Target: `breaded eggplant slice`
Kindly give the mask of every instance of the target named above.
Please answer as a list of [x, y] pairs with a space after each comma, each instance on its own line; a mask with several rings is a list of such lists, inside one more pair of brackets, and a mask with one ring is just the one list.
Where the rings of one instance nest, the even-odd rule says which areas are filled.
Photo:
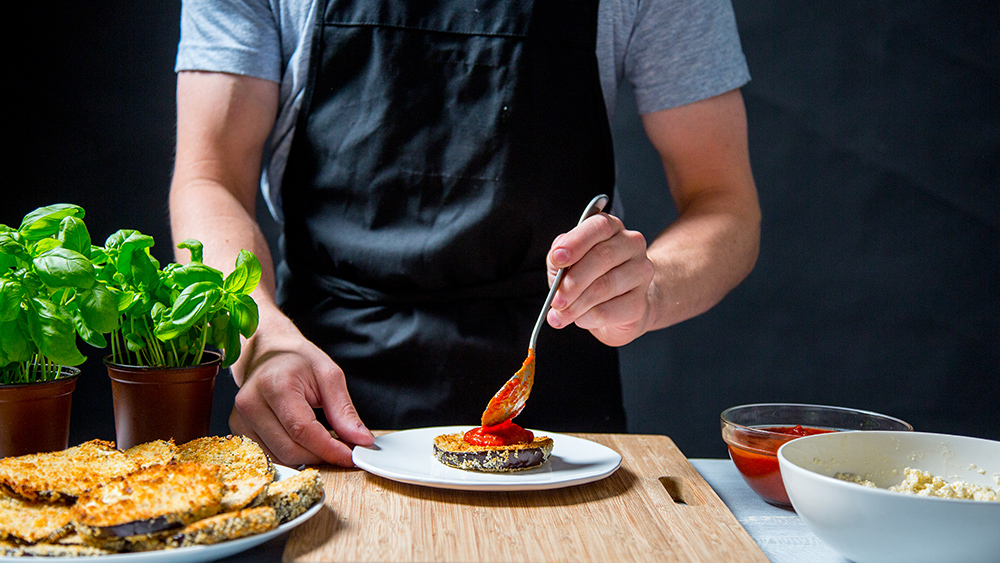
[[232, 512], [223, 513], [197, 521], [177, 531], [137, 540], [129, 539], [126, 549], [130, 551], [146, 551], [214, 544], [267, 532], [277, 527], [279, 523], [274, 509], [265, 505]]
[[182, 527], [220, 512], [223, 487], [219, 466], [194, 463], [171, 463], [164, 465], [156, 465], [113, 480], [82, 495], [73, 507], [76, 530], [88, 544], [118, 550], [118, 540], [138, 536], [146, 536]]
[[71, 533], [73, 529], [71, 508], [67, 505], [28, 501], [0, 493], [0, 539], [14, 539], [30, 543], [42, 541], [52, 541]]
[[180, 445], [175, 455], [175, 459], [180, 462], [194, 462], [218, 465], [222, 470], [222, 477], [225, 487], [222, 502], [222, 512], [229, 512], [256, 505], [262, 501], [268, 486], [276, 477], [276, 472], [272, 463], [257, 443], [246, 437], [229, 435], [225, 437], [212, 436], [196, 439]]
[[0, 556], [16, 557], [22, 555], [21, 549], [23, 545], [9, 540], [0, 539]]
[[168, 463], [172, 461], [176, 452], [177, 448], [172, 439], [168, 441], [156, 440], [136, 445], [124, 452], [128, 458], [136, 464], [136, 468], [140, 469], [156, 465], [160, 465]]
[[71, 502], [85, 492], [100, 484], [131, 472], [136, 468], [135, 463], [131, 460], [112, 443], [100, 440], [93, 440], [61, 451], [4, 458], [0, 462], [0, 487], [16, 496], [33, 501], [42, 500], [50, 502]]
[[547, 461], [553, 449], [553, 439], [546, 437], [535, 437], [531, 443], [497, 446], [479, 446], [470, 444], [464, 440], [462, 432], [437, 436], [434, 440], [434, 455], [437, 460], [446, 465], [460, 469], [496, 473], [503, 473], [521, 471], [539, 467]]
[[295, 475], [275, 482], [269, 485], [264, 501], [264, 505], [273, 507], [277, 513], [279, 522], [284, 523], [296, 518], [322, 499], [324, 492], [322, 481], [319, 472], [312, 468], [307, 468]]
[[67, 535], [59, 538], [53, 542], [62, 545], [86, 545], [86, 543], [81, 535], [75, 531], [75, 526], [74, 531]]
[[33, 544], [25, 544], [21, 545], [0, 542], [0, 555], [19, 557], [83, 557], [111, 555], [117, 552], [93, 546], [42, 542]]

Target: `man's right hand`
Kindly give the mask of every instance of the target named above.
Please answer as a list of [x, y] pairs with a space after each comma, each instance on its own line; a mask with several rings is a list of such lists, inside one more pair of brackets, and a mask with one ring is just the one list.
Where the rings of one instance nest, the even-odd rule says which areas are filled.
[[[281, 315], [262, 323], [243, 349], [240, 360], [233, 367], [233, 374], [240, 387], [229, 422], [232, 431], [256, 440], [276, 462], [293, 467], [302, 464], [328, 463], [348, 467], [352, 466], [351, 449], [353, 445], [371, 446], [375, 438], [359, 418], [347, 390], [344, 373], [329, 356], [304, 337], [289, 319]], [[337, 439], [317, 420], [313, 410], [322, 407]]]

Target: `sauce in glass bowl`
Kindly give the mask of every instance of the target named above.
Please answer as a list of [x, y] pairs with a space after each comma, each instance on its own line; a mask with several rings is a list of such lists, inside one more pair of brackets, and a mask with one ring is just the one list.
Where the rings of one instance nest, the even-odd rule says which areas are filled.
[[785, 506], [791, 506], [781, 478], [776, 452], [781, 445], [798, 437], [825, 433], [836, 432], [836, 430], [797, 426], [770, 426], [752, 429], [760, 431], [760, 434], [748, 435], [739, 447], [731, 443], [727, 444], [730, 456], [747, 483], [757, 494], [769, 502]]
[[912, 425], [895, 418], [872, 412], [841, 407], [790, 403], [759, 403], [728, 408], [721, 414], [722, 436], [728, 447], [729, 454], [745, 482], [768, 503], [784, 507], [792, 507], [781, 477], [777, 455], [777, 451], [783, 444], [801, 437], [841, 431], [874, 430], [913, 431]]

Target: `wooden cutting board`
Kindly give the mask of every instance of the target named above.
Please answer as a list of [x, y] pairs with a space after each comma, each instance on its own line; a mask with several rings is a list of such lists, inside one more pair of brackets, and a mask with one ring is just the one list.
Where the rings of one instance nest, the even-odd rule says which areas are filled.
[[324, 510], [291, 533], [284, 552], [285, 562], [392, 561], [459, 561], [463, 562], [530, 561], [645, 561], [768, 562], [764, 554], [712, 489], [667, 436], [654, 435], [573, 434], [608, 446], [623, 455], [622, 465], [613, 475], [594, 483], [553, 490], [513, 492], [456, 491], [399, 483], [356, 469], [321, 467], [327, 493]]

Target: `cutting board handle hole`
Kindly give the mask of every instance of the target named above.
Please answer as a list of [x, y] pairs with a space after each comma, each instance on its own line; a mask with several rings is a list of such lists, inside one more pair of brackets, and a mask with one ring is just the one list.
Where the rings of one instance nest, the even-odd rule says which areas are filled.
[[695, 506], [701, 505], [704, 501], [701, 497], [688, 483], [685, 479], [671, 476], [661, 476], [658, 479], [675, 504]]

